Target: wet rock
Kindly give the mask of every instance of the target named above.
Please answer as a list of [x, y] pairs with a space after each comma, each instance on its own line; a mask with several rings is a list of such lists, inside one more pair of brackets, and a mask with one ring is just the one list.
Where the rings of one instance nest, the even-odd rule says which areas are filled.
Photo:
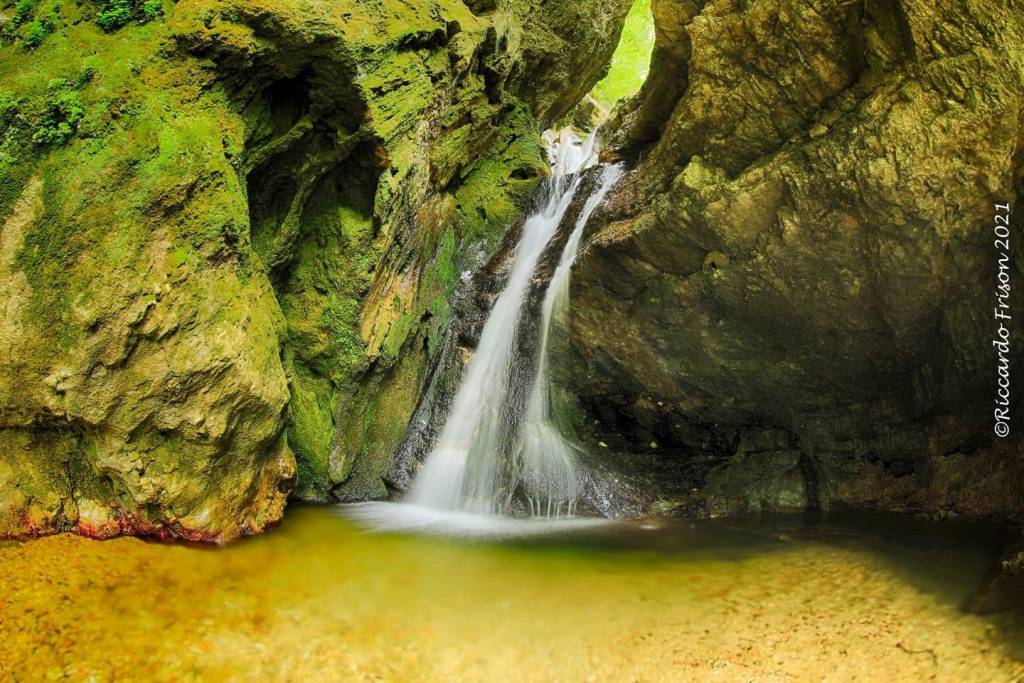
[[[651, 79], [638, 96], [615, 114], [605, 134], [635, 168], [597, 214], [573, 278], [571, 384], [587, 413], [615, 435], [596, 430], [594, 442], [621, 438], [620, 451], [644, 452], [652, 439], [699, 490], [733, 510], [814, 505], [1019, 519], [1024, 512], [1021, 404], [1014, 406], [1011, 437], [997, 440], [991, 430], [997, 364], [992, 347], [996, 255], [992, 242], [994, 204], [1024, 198], [1022, 68], [991, 33], [995, 25], [1004, 36], [1024, 36], [1021, 8], [994, 2], [805, 3], [780, 0], [656, 3], [657, 43]], [[755, 431], [786, 433], [784, 443], [752, 455], [739, 443]], [[1023, 362], [1024, 339], [1016, 326], [1011, 347], [1014, 367]], [[1024, 298], [1013, 301], [1013, 318], [1024, 315]]]
[[1005, 548], [990, 577], [982, 588], [969, 598], [964, 607], [966, 611], [973, 613], [986, 614], [1024, 607], [1024, 542], [1020, 541], [1018, 532], [1018, 539]]

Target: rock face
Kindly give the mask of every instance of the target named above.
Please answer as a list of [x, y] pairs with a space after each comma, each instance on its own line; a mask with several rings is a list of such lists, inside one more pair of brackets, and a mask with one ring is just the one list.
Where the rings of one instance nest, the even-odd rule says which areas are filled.
[[[411, 461], [392, 469], [394, 454], [449, 337], [460, 274], [490, 261], [545, 171], [538, 132], [571, 111], [603, 74], [630, 3], [623, 0], [310, 0], [185, 0], [163, 3], [23, 2], [0, 22], [0, 536], [70, 530], [102, 537], [126, 532], [219, 541], [258, 531], [279, 519], [289, 493], [312, 501], [374, 498], [409, 478]], [[715, 514], [778, 509], [849, 507], [1022, 519], [1024, 504], [1021, 402], [1014, 401], [1008, 438], [993, 438], [1000, 275], [1024, 283], [1015, 227], [1005, 258], [993, 239], [997, 205], [1024, 199], [1024, 4], [1018, 1], [653, 0], [657, 40], [649, 81], [607, 126], [608, 153], [635, 166], [595, 219], [573, 279], [572, 355], [559, 380], [578, 403], [559, 408], [593, 446], [595, 509]], [[1023, 362], [1020, 326], [1010, 324], [1009, 367]], [[1024, 319], [1024, 300], [1013, 289], [1006, 315]], [[459, 364], [442, 362], [449, 385]]]
[[[996, 308], [1002, 250], [993, 244], [996, 204], [1013, 203], [1017, 226], [1024, 193], [1024, 66], [1017, 46], [1024, 37], [1024, 4], [1017, 2], [899, 0], [892, 3], [777, 0], [654, 1], [657, 41], [650, 79], [641, 93], [616, 113], [606, 135], [619, 155], [639, 161], [597, 222], [574, 275], [572, 333], [576, 352], [570, 384], [580, 396], [591, 440], [607, 442], [623, 472], [662, 468], [662, 487], [647, 504], [702, 514], [793, 508], [851, 507], [1021, 519], [1024, 514], [1021, 401], [1015, 401], [1007, 439], [992, 436], [998, 373]], [[1014, 283], [1024, 280], [1015, 242], [1001, 266]], [[1023, 363], [1020, 325], [1011, 324], [1010, 366]], [[1024, 297], [1013, 295], [1006, 314], [1024, 318]]]
[[1, 18], [0, 82], [0, 536], [70, 530], [101, 537], [127, 532], [220, 541], [259, 531], [278, 519], [297, 478], [297, 496], [317, 500], [385, 495], [381, 479], [418, 399], [425, 367], [449, 322], [448, 301], [461, 272], [493, 253], [546, 168], [538, 132], [571, 109], [600, 77], [617, 41], [628, 2], [513, 0], [497, 3], [454, 0], [364, 1], [180, 0], [162, 17], [152, 3], [136, 3], [123, 22], [105, 4], [59, 2]]

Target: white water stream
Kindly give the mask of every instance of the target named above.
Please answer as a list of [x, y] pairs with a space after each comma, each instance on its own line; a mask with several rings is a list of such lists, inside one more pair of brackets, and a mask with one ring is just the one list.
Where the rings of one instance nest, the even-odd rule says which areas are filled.
[[[359, 506], [357, 515], [379, 527], [478, 533], [482, 524], [497, 534], [522, 530], [522, 526], [509, 519], [496, 517], [507, 510], [518, 488], [525, 493], [532, 516], [548, 518], [572, 516], [578, 493], [575, 450], [552, 421], [548, 354], [551, 325], [566, 315], [571, 270], [587, 220], [622, 174], [620, 167], [604, 167], [594, 192], [588, 198], [565, 245], [541, 306], [536, 372], [524, 374], [533, 379], [531, 387], [516, 386], [523, 376], [517, 369], [516, 343], [535, 271], [582, 184], [585, 170], [597, 164], [597, 149], [593, 138], [583, 141], [564, 131], [553, 145], [553, 176], [544, 183], [541, 208], [525, 220], [506, 285], [488, 315], [477, 347], [466, 369], [443, 429], [414, 482], [404, 506], [374, 504]], [[510, 397], [516, 391], [529, 393], [525, 409], [517, 409]], [[497, 518], [485, 524], [480, 515]]]

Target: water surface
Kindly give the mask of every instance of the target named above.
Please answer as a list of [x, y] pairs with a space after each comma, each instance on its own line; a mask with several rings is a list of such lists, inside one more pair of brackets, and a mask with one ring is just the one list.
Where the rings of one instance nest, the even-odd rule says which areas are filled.
[[981, 527], [920, 524], [889, 517], [851, 520], [784, 517], [738, 522], [613, 524], [499, 541], [365, 533], [332, 507], [291, 508], [284, 525], [263, 536], [222, 549], [169, 546], [129, 539], [99, 542], [68, 535], [0, 545], [0, 680], [95, 680], [678, 681], [1017, 681], [1024, 677], [1021, 616], [1013, 612], [989, 618], [960, 613], [959, 605], [979, 583], [993, 558], [994, 535]]

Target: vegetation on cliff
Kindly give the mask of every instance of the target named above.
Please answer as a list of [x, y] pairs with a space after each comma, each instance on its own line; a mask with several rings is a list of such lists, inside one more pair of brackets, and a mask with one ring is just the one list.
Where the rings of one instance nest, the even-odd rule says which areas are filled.
[[595, 85], [590, 95], [596, 102], [607, 109], [612, 107], [621, 100], [635, 95], [640, 89], [648, 75], [654, 41], [655, 26], [651, 8], [651, 0], [635, 0], [625, 21], [621, 38], [611, 61], [607, 75]]
[[0, 476], [0, 534], [76, 529], [90, 535], [137, 533], [224, 540], [260, 530], [279, 518], [298, 471], [298, 494], [311, 498], [384, 495], [380, 476], [418, 398], [422, 369], [446, 321], [448, 295], [458, 274], [495, 246], [545, 170], [538, 132], [574, 105], [602, 75], [628, 8], [627, 4], [512, 1], [499, 7], [451, 0], [286, 3], [263, 0], [153, 2], [22, 0], [3, 9], [0, 55], [0, 337], [5, 359], [0, 371]]

